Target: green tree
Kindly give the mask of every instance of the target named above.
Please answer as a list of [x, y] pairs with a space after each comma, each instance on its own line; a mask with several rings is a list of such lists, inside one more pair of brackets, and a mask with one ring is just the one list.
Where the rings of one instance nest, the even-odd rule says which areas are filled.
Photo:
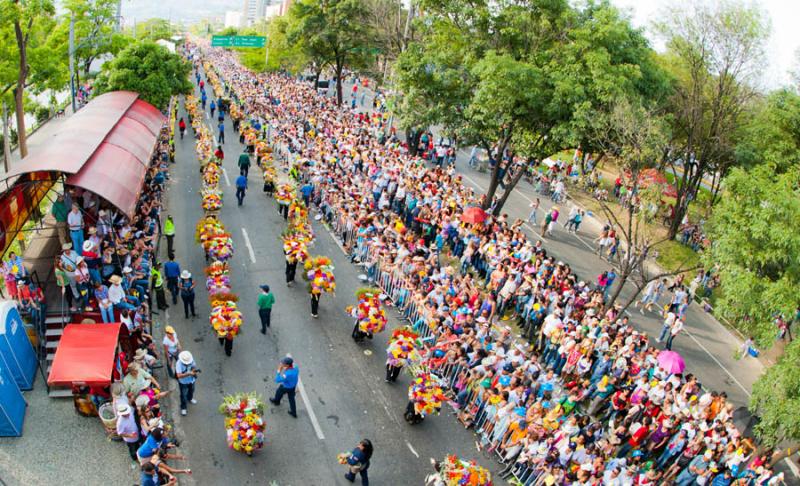
[[[88, 75], [92, 62], [104, 55], [115, 55], [125, 47], [132, 39], [115, 31], [117, 0], [67, 0], [62, 3], [68, 13], [63, 16], [59, 28], [65, 36], [68, 35], [71, 18], [74, 18], [75, 48], [76, 76], [82, 71]], [[80, 77], [75, 82], [78, 84]]]
[[682, 174], [676, 180], [677, 197], [669, 230], [670, 238], [675, 236], [688, 209], [689, 202], [695, 197], [706, 175], [717, 174], [721, 179], [737, 161], [735, 147], [741, 128], [748, 117], [748, 107], [756, 95], [753, 85], [761, 73], [766, 58], [764, 48], [769, 32], [769, 23], [761, 8], [734, 0], [710, 3], [697, 0], [691, 6], [674, 7], [661, 16], [663, 20], [655, 25], [668, 46], [663, 63], [675, 79], [675, 90], [668, 103], [672, 121], [673, 144], [667, 161], [675, 174], [677, 165], [681, 165]]
[[800, 407], [800, 369], [797, 365], [800, 361], [800, 341], [795, 341], [786, 348], [785, 353], [776, 364], [768, 368], [753, 386], [749, 409], [760, 418], [755, 428], [758, 437], [766, 446], [773, 447], [784, 441], [790, 441], [796, 444], [800, 439], [800, 416], [797, 412]]
[[310, 60], [315, 64], [314, 69], [318, 74], [326, 64], [333, 68], [336, 78], [337, 104], [342, 105], [342, 77], [345, 67], [354, 70], [366, 64], [368, 51], [372, 46], [373, 35], [366, 19], [366, 9], [363, 0], [297, 0], [290, 8], [290, 15], [297, 21], [292, 23], [292, 27], [288, 35], [290, 43], [298, 45]]
[[149, 41], [144, 41], [132, 45], [120, 52], [116, 58], [104, 65], [95, 85], [99, 93], [121, 90], [129, 90], [139, 93], [141, 98], [162, 110], [167, 107], [171, 96], [181, 94], [188, 94], [192, 87], [188, 79], [191, 66], [178, 55], [171, 53], [164, 47]]
[[176, 32], [175, 30], [167, 19], [153, 18], [134, 25], [133, 38], [154, 41], [164, 39], [169, 40]]
[[26, 1], [22, 0], [0, 0], [0, 60], [0, 97], [5, 98], [10, 91], [13, 95], [13, 103], [18, 135], [18, 142], [21, 158], [28, 155], [25, 118], [25, 108], [26, 92], [30, 88], [38, 92], [53, 88], [58, 89], [62, 88], [67, 80], [66, 67], [63, 61], [63, 38], [57, 38], [55, 26], [55, 10], [51, 0]]
[[285, 16], [275, 17], [270, 20], [267, 26], [267, 47], [269, 50], [266, 69], [269, 71], [286, 70], [292, 73], [298, 73], [310, 63], [310, 60], [299, 44], [291, 43], [289, 39], [289, 33], [294, 28], [293, 23], [296, 20], [290, 15], [283, 15]]
[[800, 168], [796, 165], [789, 171], [777, 174], [771, 165], [765, 163], [748, 170], [734, 168], [725, 180], [725, 195], [716, 206], [709, 227], [710, 237], [713, 243], [703, 257], [708, 265], [718, 264], [723, 290], [717, 304], [717, 312], [734, 321], [743, 332], [755, 337], [761, 345], [768, 346], [773, 342], [778, 331], [772, 322], [775, 314], [782, 314], [791, 320], [800, 294], [800, 234], [795, 230], [800, 217]]
[[[397, 104], [401, 125], [417, 133], [432, 125], [442, 126], [445, 132], [456, 136], [461, 144], [476, 145], [486, 150], [493, 162], [490, 183], [483, 206], [489, 208], [498, 189], [505, 180], [504, 189], [494, 206], [498, 214], [529, 165], [562, 149], [594, 139], [590, 124], [599, 109], [609, 109], [611, 102], [625, 94], [643, 91], [649, 82], [642, 73], [651, 71], [650, 50], [644, 37], [607, 2], [589, 3], [576, 10], [565, 0], [504, 0], [497, 2], [478, 2], [467, 8], [462, 4], [445, 0], [427, 0], [420, 3], [426, 15], [416, 23], [420, 37], [401, 54], [396, 67], [398, 94]], [[416, 146], [416, 137], [408, 141], [413, 151]]]

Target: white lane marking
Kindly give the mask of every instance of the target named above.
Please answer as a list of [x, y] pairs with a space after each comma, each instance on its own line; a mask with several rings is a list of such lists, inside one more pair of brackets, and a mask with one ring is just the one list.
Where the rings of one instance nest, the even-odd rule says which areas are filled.
[[785, 458], [784, 460], [791, 471], [794, 475], [796, 477], [800, 477], [800, 471], [789, 458]]
[[419, 455], [410, 442], [406, 441], [406, 444], [410, 451], [418, 458], [420, 457]]
[[696, 339], [692, 333], [687, 330], [684, 330], [688, 336], [718, 365], [742, 390], [750, 399], [751, 394], [735, 377], [700, 341]]
[[230, 187], [231, 185], [227, 172], [224, 167], [222, 170], [225, 181], [227, 186]]
[[248, 251], [250, 259], [252, 263], [256, 263], [256, 260], [253, 248], [250, 241], [247, 231], [244, 227], [241, 228], [243, 235], [243, 239], [244, 237], [246, 247]]
[[302, 400], [307, 411], [313, 427], [317, 436], [318, 440], [324, 440], [325, 438], [315, 414], [312, 408], [304, 387], [302, 381], [298, 379], [298, 383], [297, 387], [300, 393]]

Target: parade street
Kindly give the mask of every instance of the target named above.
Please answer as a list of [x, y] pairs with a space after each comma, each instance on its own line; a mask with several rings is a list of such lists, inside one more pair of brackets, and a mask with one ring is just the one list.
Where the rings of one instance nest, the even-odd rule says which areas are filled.
[[[369, 474], [376, 484], [421, 484], [432, 470], [428, 459], [452, 452], [466, 458], [479, 458], [473, 433], [464, 429], [444, 406], [441, 416], [427, 418], [424, 423], [411, 427], [403, 419], [410, 377], [404, 372], [395, 384], [384, 383], [386, 333], [359, 346], [349, 337], [354, 322], [344, 309], [355, 302], [354, 290], [363, 285], [358, 279], [359, 267], [353, 266], [325, 227], [314, 221], [316, 240], [311, 252], [331, 256], [335, 265], [338, 289], [335, 295], [322, 296], [319, 319], [312, 319], [306, 283], [299, 278], [295, 286], [288, 289], [284, 282], [284, 257], [280, 236], [286, 224], [277, 211], [275, 201], [261, 193], [261, 176], [259, 168], [249, 170], [249, 190], [242, 206], [236, 206], [232, 182], [237, 171], [236, 160], [243, 150], [227, 118], [226, 129], [230, 135], [224, 145], [226, 174], [219, 183], [226, 196], [220, 216], [232, 234], [236, 253], [231, 262], [231, 280], [244, 316], [243, 330], [234, 343], [232, 357], [226, 357], [208, 322], [209, 309], [204, 290], [197, 288], [197, 319], [184, 319], [180, 301], [169, 309], [167, 319], [202, 370], [196, 393], [197, 405], [190, 405], [187, 417], [174, 416], [193, 475], [181, 478], [199, 484], [268, 484], [271, 479], [282, 485], [315, 485], [348, 484], [343, 477], [343, 469], [334, 460], [337, 454], [348, 450], [362, 438], [371, 438], [377, 450]], [[286, 400], [277, 408], [268, 403], [266, 415], [266, 446], [251, 458], [230, 450], [225, 443], [225, 428], [218, 407], [224, 395], [242, 391], [259, 391], [266, 399], [276, 391], [273, 380], [278, 363], [289, 352], [299, 365], [302, 385], [297, 395], [298, 419], [289, 416]], [[205, 263], [202, 248], [194, 242], [194, 226], [203, 214], [199, 203], [200, 173], [191, 132], [182, 140], [176, 139], [176, 164], [172, 168], [167, 210], [176, 221], [176, 260], [202, 282]], [[260, 333], [256, 303], [260, 285], [269, 284], [276, 299], [272, 314], [272, 325], [265, 336]], [[393, 310], [389, 309], [389, 330], [401, 324]], [[171, 398], [177, 412], [177, 385], [170, 381], [176, 389]], [[497, 462], [482, 460], [488, 468]]]

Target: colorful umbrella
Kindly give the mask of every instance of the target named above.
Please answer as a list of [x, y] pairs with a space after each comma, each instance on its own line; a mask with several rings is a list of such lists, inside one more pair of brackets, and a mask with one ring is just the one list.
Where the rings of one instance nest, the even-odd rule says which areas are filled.
[[462, 214], [461, 219], [462, 222], [474, 224], [479, 223], [483, 223], [487, 219], [488, 215], [485, 211], [475, 205], [474, 207], [467, 208]]
[[658, 355], [657, 360], [659, 367], [671, 374], [682, 373], [686, 367], [683, 359], [678, 352], [663, 350]]

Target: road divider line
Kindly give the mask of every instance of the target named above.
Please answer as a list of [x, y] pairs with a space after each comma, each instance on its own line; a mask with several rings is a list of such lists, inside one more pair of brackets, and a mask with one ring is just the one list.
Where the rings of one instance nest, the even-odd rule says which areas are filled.
[[406, 441], [406, 444], [409, 450], [418, 458], [420, 457], [419, 455], [410, 442]]
[[690, 332], [689, 333], [688, 328], [685, 332], [710, 358], [732, 379], [734, 383], [739, 386], [749, 399], [751, 397], [751, 393], [742, 385], [728, 369]]
[[245, 245], [248, 251], [250, 259], [252, 263], [256, 263], [256, 260], [253, 248], [248, 235], [247, 230], [243, 227], [241, 228], [243, 236], [243, 237], [245, 241]]
[[227, 186], [231, 188], [231, 184], [226, 170], [224, 169], [226, 168], [222, 168], [223, 175]]
[[312, 408], [304, 387], [302, 381], [298, 380], [297, 387], [300, 393], [300, 395], [308, 414], [313, 427], [317, 436], [318, 440], [324, 440], [325, 437], [321, 429], [320, 425], [314, 412]]

